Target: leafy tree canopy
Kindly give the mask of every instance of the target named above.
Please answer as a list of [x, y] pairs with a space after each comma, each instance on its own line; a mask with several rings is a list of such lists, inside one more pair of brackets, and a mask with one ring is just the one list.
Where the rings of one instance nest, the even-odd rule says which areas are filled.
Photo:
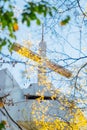
[[[17, 31], [19, 28], [18, 22], [18, 18], [15, 16], [14, 9], [14, 1], [10, 0], [1, 0], [0, 5], [0, 29], [3, 33], [5, 31], [7, 35], [3, 36], [5, 35], [1, 35], [0, 38], [0, 49], [1, 51], [2, 47], [7, 45], [9, 50], [11, 51], [12, 41], [13, 40], [17, 39], [16, 38], [15, 31]], [[48, 15], [52, 16], [54, 10], [55, 12], [56, 10], [56, 8], [52, 6], [47, 2], [43, 0], [39, 1], [41, 2], [30, 2], [26, 1], [21, 13], [21, 22], [23, 23], [27, 23], [25, 24], [29, 27], [32, 21], [36, 21], [36, 24], [38, 25], [42, 24], [41, 23], [39, 16], [42, 15], [45, 17]]]

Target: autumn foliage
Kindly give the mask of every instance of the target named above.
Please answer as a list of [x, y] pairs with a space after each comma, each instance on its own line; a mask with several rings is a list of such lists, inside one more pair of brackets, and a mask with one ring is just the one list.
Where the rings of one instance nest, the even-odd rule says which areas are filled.
[[13, 28], [14, 31], [17, 31], [19, 28], [18, 24], [16, 23], [14, 23]]
[[1, 100], [0, 102], [0, 107], [1, 109], [4, 105], [4, 104]]

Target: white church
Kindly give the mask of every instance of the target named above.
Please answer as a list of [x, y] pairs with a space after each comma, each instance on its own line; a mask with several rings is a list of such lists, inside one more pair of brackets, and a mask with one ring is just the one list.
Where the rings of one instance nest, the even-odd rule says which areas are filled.
[[[65, 109], [60, 109], [62, 105], [62, 107], [63, 107], [65, 96], [61, 93], [57, 91], [59, 90], [54, 89], [51, 83], [45, 83], [47, 84], [46, 87], [43, 83], [43, 80], [47, 80], [45, 78], [41, 78], [45, 76], [46, 71], [45, 69], [43, 74], [42, 72], [41, 67], [41, 65], [38, 66], [38, 83], [33, 83], [28, 86], [29, 87], [25, 89], [21, 89], [19, 85], [11, 74], [8, 69], [6, 69], [0, 70], [0, 97], [6, 96], [5, 97], [4, 99], [3, 99], [5, 103], [5, 107], [6, 111], [1, 108], [0, 109], [0, 122], [1, 120], [5, 120], [8, 122], [6, 130], [20, 130], [20, 129], [12, 120], [12, 119], [16, 122], [20, 122], [33, 121], [36, 119], [41, 121], [42, 120], [42, 116], [44, 113], [45, 117], [44, 115], [45, 122], [46, 121], [50, 122], [58, 118], [59, 119], [65, 121], [69, 121], [74, 116], [70, 115], [70, 112], [66, 106]], [[42, 40], [39, 45], [40, 47], [40, 52], [39, 52], [41, 57], [46, 57], [46, 43]], [[28, 128], [26, 129], [21, 125], [23, 130], [28, 130]], [[45, 62], [43, 62], [42, 65], [45, 66]], [[8, 116], [10, 115], [10, 117]], [[47, 87], [48, 86], [50, 87]], [[57, 96], [54, 96], [55, 95]], [[42, 100], [39, 100], [40, 99]], [[9, 112], [9, 115], [8, 114]]]

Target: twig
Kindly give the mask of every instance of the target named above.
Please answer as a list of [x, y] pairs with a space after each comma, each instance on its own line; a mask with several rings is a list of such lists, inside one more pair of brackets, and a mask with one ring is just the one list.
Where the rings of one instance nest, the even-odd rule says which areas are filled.
[[[78, 89], [77, 86], [77, 82], [78, 76], [80, 72], [87, 64], [86, 62], [78, 71], [76, 77], [75, 83], [74, 87], [77, 89]], [[75, 89], [74, 91], [74, 96], [75, 94]]]
[[20, 130], [23, 130], [17, 122], [15, 121], [14, 120], [10, 115], [6, 109], [7, 108], [3, 107], [4, 110], [13, 123], [17, 125]]
[[82, 11], [83, 16], [87, 16], [82, 9], [80, 5], [79, 0], [77, 0], [78, 8], [79, 6], [81, 13]]

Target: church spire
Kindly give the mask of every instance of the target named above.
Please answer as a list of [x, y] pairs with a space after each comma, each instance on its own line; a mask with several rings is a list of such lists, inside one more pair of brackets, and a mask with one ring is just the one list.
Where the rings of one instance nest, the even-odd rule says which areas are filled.
[[[45, 69], [46, 64], [45, 61], [42, 60], [41, 64], [38, 66], [38, 83], [39, 85], [43, 85], [46, 81], [45, 82], [46, 74], [46, 67]], [[46, 42], [44, 40], [44, 24], [42, 24], [42, 38], [40, 43], [39, 44], [39, 54], [42, 58], [42, 59], [46, 57]]]
[[42, 41], [44, 41], [44, 24], [42, 24]]

